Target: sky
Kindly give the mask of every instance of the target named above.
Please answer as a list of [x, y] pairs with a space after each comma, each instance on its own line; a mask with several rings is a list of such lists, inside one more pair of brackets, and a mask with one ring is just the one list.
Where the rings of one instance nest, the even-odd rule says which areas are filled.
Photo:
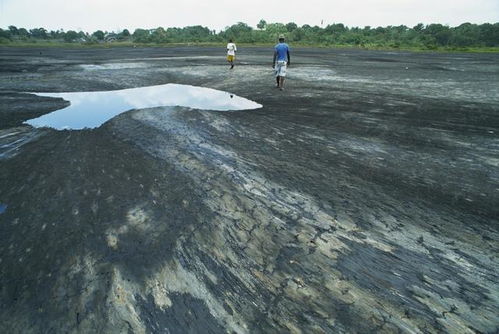
[[413, 26], [419, 23], [439, 23], [454, 26], [467, 22], [480, 24], [499, 22], [499, 0], [308, 0], [284, 0], [280, 1], [258, 0], [241, 1], [229, 0], [72, 0], [0, 0], [0, 28], [6, 28], [11, 25], [28, 29], [42, 27], [51, 30], [59, 29], [92, 32], [97, 30], [120, 31], [126, 28], [133, 32], [135, 28], [180, 27], [195, 25], [201, 25], [218, 31], [238, 22], [244, 22], [255, 28], [261, 18], [269, 23], [274, 22], [286, 23], [294, 22], [300, 26], [304, 24], [323, 26], [333, 23], [342, 23], [351, 27], [402, 25]]

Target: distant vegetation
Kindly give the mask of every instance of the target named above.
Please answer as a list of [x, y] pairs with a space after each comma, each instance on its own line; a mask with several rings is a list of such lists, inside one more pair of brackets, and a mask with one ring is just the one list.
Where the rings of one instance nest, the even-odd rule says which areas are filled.
[[18, 28], [10, 25], [7, 29], [0, 29], [0, 44], [53, 44], [68, 43], [93, 44], [106, 43], [125, 44], [129, 43], [152, 44], [205, 43], [220, 43], [232, 38], [238, 43], [253, 44], [267, 44], [274, 43], [279, 34], [285, 34], [288, 41], [296, 45], [331, 46], [353, 46], [369, 48], [405, 48], [428, 49], [461, 49], [488, 48], [495, 49], [499, 47], [499, 23], [486, 23], [481, 25], [466, 23], [453, 27], [440, 24], [419, 24], [411, 28], [406, 26], [371, 27], [367, 26], [363, 28], [353, 27], [348, 27], [340, 23], [328, 25], [324, 27], [306, 25], [300, 26], [294, 23], [268, 23], [261, 19], [256, 29], [244, 23], [237, 23], [219, 32], [200, 26], [192, 26], [181, 28], [175, 28], [137, 29], [132, 33], [126, 29], [119, 32], [108, 32], [99, 30], [90, 34], [82, 31], [48, 31], [43, 28], [32, 29]]

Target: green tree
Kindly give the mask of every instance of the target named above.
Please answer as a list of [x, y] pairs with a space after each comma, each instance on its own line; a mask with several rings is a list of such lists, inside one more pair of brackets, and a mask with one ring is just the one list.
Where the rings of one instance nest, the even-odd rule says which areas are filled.
[[0, 28], [0, 44], [9, 42], [12, 38], [12, 34], [10, 29], [8, 30], [4, 30]]
[[130, 34], [128, 30], [126, 29], [124, 29], [124, 30], [117, 34], [116, 36], [118, 40], [124, 40], [130, 37]]
[[70, 30], [64, 34], [64, 41], [69, 42], [74, 42], [79, 36], [79, 35], [76, 31]]
[[149, 40], [155, 43], [164, 43], [168, 41], [166, 32], [163, 27], [159, 27], [153, 31], [152, 32]]
[[495, 46], [499, 46], [499, 23], [494, 24], [486, 23], [479, 26], [479, 38], [484, 44], [485, 45], [491, 47]]
[[291, 32], [298, 28], [297, 24], [293, 23], [295, 22], [290, 22], [288, 23], [287, 23], [285, 27], [288, 32]]
[[18, 28], [15, 26], [12, 25], [8, 27], [9, 30], [11, 35], [14, 36], [18, 35], [19, 33]]
[[103, 31], [102, 30], [98, 30], [96, 31], [91, 35], [94, 37], [98, 40], [100, 41], [104, 40], [105, 35]]
[[238, 22], [238, 23], [227, 28], [224, 30], [223, 34], [226, 40], [227, 39], [232, 38], [237, 40], [240, 42], [253, 42], [252, 28], [245, 23], [241, 22]]
[[304, 39], [305, 35], [304, 29], [299, 27], [298, 27], [291, 32], [289, 40], [292, 41], [301, 41]]
[[417, 32], [422, 32], [424, 29], [424, 24], [420, 23], [417, 24], [417, 25], [413, 27], [413, 31], [414, 30]]
[[337, 24], [334, 24], [326, 26], [326, 27], [324, 30], [326, 33], [339, 34], [346, 32], [348, 29], [341, 23]]
[[29, 37], [29, 31], [28, 33], [27, 29], [23, 28], [19, 28], [18, 31], [18, 35], [21, 39], [25, 39]]
[[437, 45], [445, 46], [448, 45], [451, 38], [452, 34], [449, 27], [441, 24], [431, 24], [427, 26], [426, 27], [424, 31], [425, 33], [431, 35], [435, 41]]
[[207, 41], [211, 35], [211, 31], [207, 27], [199, 26], [201, 25], [197, 25], [195, 26], [190, 26], [186, 27], [181, 30], [181, 34], [184, 40], [187, 41], [191, 41], [198, 42]]
[[478, 46], [481, 44], [480, 39], [480, 32], [476, 24], [464, 23], [453, 29], [454, 34], [453, 35], [453, 43], [454, 45], [466, 47], [467, 46]]
[[136, 42], [146, 43], [197, 42], [220, 42], [232, 37], [239, 42], [255, 43], [275, 43], [279, 34], [285, 34], [287, 40], [310, 44], [329, 45], [342, 44], [364, 46], [388, 46], [397, 48], [403, 46], [425, 47], [429, 49], [440, 47], [482, 47], [486, 46], [493, 47], [499, 46], [499, 23], [487, 23], [479, 25], [468, 23], [464, 23], [456, 27], [451, 27], [440, 24], [430, 24], [426, 26], [421, 23], [411, 28], [403, 25], [372, 28], [368, 26], [362, 28], [356, 27], [348, 27], [340, 23], [331, 24], [324, 27], [305, 25], [298, 27], [293, 21], [286, 24], [278, 23], [267, 23], [263, 19], [257, 24], [258, 29], [254, 29], [243, 22], [239, 22], [218, 33], [202, 26], [192, 26], [177, 28], [138, 29], [132, 34], [126, 29], [119, 33], [107, 33], [100, 30], [96, 31], [90, 35], [82, 31], [78, 32], [72, 31], [65, 32], [61, 30], [47, 32], [44, 28], [37, 28], [29, 30], [12, 26], [0, 30], [1, 43], [7, 43], [31, 39], [48, 39], [63, 40], [67, 42], [80, 41], [90, 43], [94, 43], [99, 40], [111, 41], [117, 39], [131, 38]]
[[257, 28], [261, 30], [264, 30], [266, 28], [267, 24], [267, 22], [265, 20], [261, 19], [257, 25]]
[[269, 23], [271, 24], [267, 24], [266, 28], [265, 32], [266, 31], [269, 41], [276, 41], [279, 35], [287, 33], [287, 30], [285, 25], [281, 23]]
[[50, 34], [50, 38], [55, 39], [63, 39], [64, 37], [64, 31], [62, 30], [59, 30], [55, 31], [50, 31], [49, 36]]
[[133, 34], [132, 36], [134, 41], [138, 43], [146, 43], [150, 41], [150, 32], [149, 30], [141, 29], [136, 29]]
[[35, 28], [37, 29], [32, 29], [30, 30], [30, 34], [33, 38], [40, 39], [47, 39], [47, 31], [43, 28]]

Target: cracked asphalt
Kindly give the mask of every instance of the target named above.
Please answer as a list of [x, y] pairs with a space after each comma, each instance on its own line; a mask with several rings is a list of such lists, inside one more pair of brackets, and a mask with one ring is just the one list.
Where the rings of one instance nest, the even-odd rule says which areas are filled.
[[[499, 54], [445, 54], [326, 49], [294, 49], [284, 92], [275, 89], [271, 66], [272, 50], [261, 48], [240, 48], [235, 70], [229, 71], [222, 48], [177, 47], [171, 48], [53, 49], [35, 48], [0, 48], [0, 332], [14, 333], [496, 333], [499, 329], [499, 221]], [[94, 130], [62, 131], [26, 126], [22, 122], [67, 106], [68, 101], [29, 94], [35, 92], [100, 91], [157, 85], [168, 83], [186, 84], [225, 90], [264, 105], [262, 109], [228, 112], [162, 106], [126, 111]]]

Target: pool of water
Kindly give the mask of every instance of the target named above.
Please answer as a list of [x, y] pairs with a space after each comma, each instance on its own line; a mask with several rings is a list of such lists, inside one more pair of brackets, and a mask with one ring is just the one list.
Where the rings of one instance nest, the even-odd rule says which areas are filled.
[[24, 122], [34, 127], [48, 127], [60, 130], [70, 129], [74, 130], [89, 129], [98, 127], [110, 119], [123, 112], [134, 109], [139, 109], [163, 106], [179, 106], [206, 110], [229, 111], [256, 109], [263, 106], [255, 102], [226, 92], [208, 88], [175, 84], [162, 85], [110, 91], [87, 92], [49, 93], [34, 93], [39, 96], [62, 98], [70, 102], [70, 106]]

